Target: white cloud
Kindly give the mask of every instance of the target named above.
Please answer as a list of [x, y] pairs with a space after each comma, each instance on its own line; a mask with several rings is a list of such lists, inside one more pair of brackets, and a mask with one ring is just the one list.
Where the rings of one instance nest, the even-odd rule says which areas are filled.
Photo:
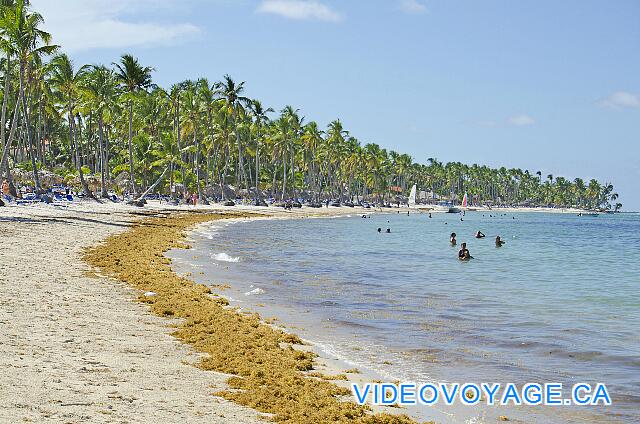
[[426, 5], [418, 0], [401, 0], [399, 6], [402, 11], [406, 13], [413, 14], [420, 14], [424, 13], [428, 11]]
[[261, 13], [269, 13], [278, 15], [286, 18], [298, 20], [317, 20], [329, 22], [340, 22], [343, 18], [340, 14], [334, 11], [326, 5], [314, 0], [265, 0], [258, 6], [257, 11]]
[[640, 108], [640, 95], [627, 92], [623, 91], [615, 92], [604, 98], [599, 100], [598, 104], [605, 107], [618, 108]]
[[[130, 47], [149, 47], [175, 44], [195, 35], [202, 30], [193, 24], [171, 22], [171, 7], [181, 4], [176, 0], [168, 0], [160, 4], [152, 0], [32, 0], [33, 8], [42, 14], [45, 19], [44, 29], [53, 35], [53, 42], [62, 46], [62, 50], [69, 53], [100, 48], [124, 49]], [[147, 19], [150, 9], [156, 14], [166, 14], [167, 18], [156, 21]]]
[[530, 116], [526, 114], [521, 114], [510, 117], [507, 122], [511, 125], [518, 126], [527, 126], [535, 124], [535, 119]]

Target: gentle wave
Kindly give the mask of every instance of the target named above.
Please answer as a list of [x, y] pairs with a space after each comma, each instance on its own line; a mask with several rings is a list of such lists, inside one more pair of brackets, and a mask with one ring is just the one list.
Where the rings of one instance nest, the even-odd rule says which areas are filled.
[[233, 257], [224, 252], [220, 253], [219, 253], [212, 255], [212, 258], [217, 261], [226, 262], [236, 263], [240, 261], [240, 257]]

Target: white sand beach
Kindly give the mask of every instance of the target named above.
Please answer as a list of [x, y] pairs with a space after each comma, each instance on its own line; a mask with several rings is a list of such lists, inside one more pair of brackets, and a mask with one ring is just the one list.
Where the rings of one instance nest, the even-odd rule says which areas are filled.
[[30, 422], [152, 423], [163, 422], [216, 423], [257, 423], [257, 413], [209, 394], [224, 387], [225, 375], [198, 369], [188, 364], [197, 359], [193, 351], [170, 336], [172, 321], [152, 315], [144, 305], [133, 301], [138, 295], [133, 290], [114, 280], [92, 276], [89, 267], [80, 260], [81, 250], [98, 242], [113, 233], [125, 230], [134, 217], [127, 212], [136, 210], [122, 206], [85, 204], [79, 207], [61, 209], [49, 206], [11, 208], [0, 208], [0, 233], [3, 245], [0, 264], [0, 423]]
[[0, 400], [0, 423], [31, 422], [130, 422], [247, 423], [258, 422], [259, 412], [210, 395], [225, 387], [226, 375], [199, 369], [191, 365], [199, 358], [194, 351], [170, 336], [173, 321], [153, 315], [144, 304], [135, 302], [138, 293], [117, 280], [96, 275], [81, 259], [83, 249], [95, 245], [110, 235], [124, 231], [142, 213], [171, 210], [245, 210], [283, 217], [359, 214], [351, 208], [304, 209], [284, 212], [281, 208], [223, 207], [171, 207], [153, 202], [144, 208], [108, 203], [81, 202], [64, 207], [41, 204], [0, 208], [0, 237], [3, 246], [0, 258], [0, 384], [3, 394]]

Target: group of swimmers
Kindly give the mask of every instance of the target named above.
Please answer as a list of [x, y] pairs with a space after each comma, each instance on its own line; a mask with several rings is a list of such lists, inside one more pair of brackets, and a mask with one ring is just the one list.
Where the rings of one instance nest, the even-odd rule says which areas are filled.
[[[391, 230], [389, 226], [386, 230], [386, 233], [391, 233]], [[377, 231], [379, 232], [377, 233], [381, 233], [382, 232], [382, 228], [378, 227]], [[387, 221], [388, 225], [390, 222], [391, 221]]]
[[[458, 252], [458, 259], [462, 261], [467, 261], [475, 258], [469, 254], [470, 252], [465, 242], [462, 242], [460, 248]], [[495, 239], [495, 243], [496, 247], [502, 247], [505, 243], [498, 234]], [[450, 234], [450, 242], [452, 246], [457, 245], [456, 234], [455, 232]], [[480, 239], [487, 236], [479, 230], [475, 234], [475, 238]], [[378, 226], [377, 231], [378, 233], [382, 233], [382, 228]], [[388, 227], [385, 232], [387, 233], [391, 233], [390, 227]], [[370, 216], [362, 215], [362, 218], [370, 218]], [[432, 218], [431, 213], [429, 213], [429, 218]], [[409, 215], [409, 212], [406, 213]], [[387, 221], [388, 223], [391, 221]]]
[[[458, 259], [464, 261], [470, 260], [471, 259], [475, 259], [470, 254], [469, 250], [467, 248], [467, 243], [463, 242], [459, 251], [458, 252]], [[506, 242], [500, 239], [502, 238], [498, 235], [495, 240], [496, 247], [502, 247]], [[457, 237], [456, 233], [451, 233], [450, 238], [450, 242], [452, 246], [458, 245], [457, 244], [456, 236]], [[480, 231], [476, 231], [475, 238], [481, 239], [487, 237]]]

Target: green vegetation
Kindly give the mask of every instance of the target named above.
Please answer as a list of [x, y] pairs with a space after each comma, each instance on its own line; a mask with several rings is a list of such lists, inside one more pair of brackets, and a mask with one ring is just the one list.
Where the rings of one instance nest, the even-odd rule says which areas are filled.
[[[266, 195], [281, 199], [302, 197], [315, 202], [325, 198], [388, 202], [414, 184], [431, 199], [446, 199], [467, 192], [474, 204], [521, 204], [616, 209], [621, 207], [611, 184], [549, 176], [545, 178], [538, 172], [455, 163], [444, 164], [429, 158], [426, 164], [415, 163], [409, 155], [386, 150], [375, 144], [362, 144], [336, 120], [322, 130], [315, 121], [306, 122], [297, 109], [287, 106], [277, 114], [256, 100], [246, 97], [244, 84], [226, 76], [219, 82], [211, 83], [205, 79], [179, 82], [166, 90], [152, 83], [153, 68], [141, 64], [132, 55], [124, 55], [112, 66], [88, 65], [77, 67], [51, 43], [51, 36], [40, 29], [42, 17], [19, 0], [3, 0], [0, 15], [0, 47], [4, 54], [1, 64], [3, 94], [0, 132], [2, 155], [0, 171], [9, 179], [11, 169], [30, 169], [35, 190], [41, 190], [39, 173], [45, 170], [61, 175], [74, 174], [86, 193], [93, 189], [106, 196], [109, 189], [138, 193], [159, 179], [157, 191], [175, 195], [186, 191], [199, 193], [200, 197], [221, 199], [236, 195], [258, 199]], [[86, 168], [91, 175], [85, 181]]]

